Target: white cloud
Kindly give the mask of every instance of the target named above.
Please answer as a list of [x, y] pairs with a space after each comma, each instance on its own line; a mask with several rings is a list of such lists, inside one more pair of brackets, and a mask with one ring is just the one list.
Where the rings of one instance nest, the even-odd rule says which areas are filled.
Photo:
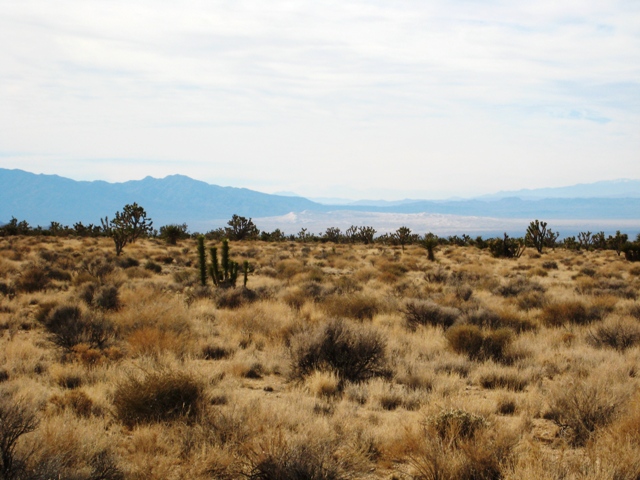
[[295, 190], [312, 196], [348, 193], [395, 197], [479, 193], [502, 189], [568, 184], [617, 177], [640, 177], [640, 4], [626, 0], [549, 1], [328, 1], [308, 2], [239, 0], [235, 1], [59, 1], [4, 1], [0, 14], [0, 129], [0, 166], [52, 171], [73, 177], [123, 179], [180, 172], [213, 182], [222, 179], [232, 184], [271, 190]]

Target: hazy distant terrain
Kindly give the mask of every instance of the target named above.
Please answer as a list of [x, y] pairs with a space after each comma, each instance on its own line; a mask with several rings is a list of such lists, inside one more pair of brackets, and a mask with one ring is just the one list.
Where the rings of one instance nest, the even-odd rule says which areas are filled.
[[504, 231], [516, 233], [522, 231], [531, 220], [537, 218], [549, 221], [555, 230], [567, 235], [583, 230], [612, 232], [619, 229], [632, 233], [640, 230], [640, 181], [632, 180], [612, 181], [562, 188], [505, 192], [486, 198], [439, 201], [427, 200], [377, 201], [367, 200], [335, 205], [322, 204], [299, 196], [266, 194], [247, 189], [213, 185], [181, 175], [173, 175], [160, 179], [149, 177], [142, 180], [119, 183], [76, 181], [54, 175], [38, 175], [19, 170], [0, 169], [0, 222], [7, 222], [12, 216], [32, 224], [46, 226], [52, 221], [71, 225], [76, 222], [99, 224], [102, 217], [112, 215], [126, 204], [136, 202], [144, 207], [156, 226], [172, 223], [187, 223], [191, 230], [204, 231], [221, 226], [234, 214], [253, 218], [260, 229], [270, 231], [278, 227], [287, 233], [295, 233], [302, 228], [317, 234], [332, 226], [345, 229], [352, 225], [371, 225], [381, 233], [406, 225], [418, 232], [431, 231], [440, 235], [464, 233], [482, 235], [493, 235]]

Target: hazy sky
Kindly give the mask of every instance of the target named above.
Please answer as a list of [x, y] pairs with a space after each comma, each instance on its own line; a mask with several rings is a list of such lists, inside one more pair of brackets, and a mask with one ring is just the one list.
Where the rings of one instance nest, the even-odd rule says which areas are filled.
[[247, 187], [267, 192], [292, 191], [309, 196], [339, 196], [355, 198], [436, 198], [487, 193], [499, 190], [556, 186], [619, 178], [640, 178], [640, 0], [399, 0], [389, 1], [181, 0], [0, 0], [0, 167], [57, 174], [77, 179], [119, 181], [180, 173], [215, 184]]

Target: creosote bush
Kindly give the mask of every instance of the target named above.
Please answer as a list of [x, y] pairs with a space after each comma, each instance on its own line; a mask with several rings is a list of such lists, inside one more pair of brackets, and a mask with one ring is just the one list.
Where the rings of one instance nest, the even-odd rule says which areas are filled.
[[117, 418], [128, 427], [132, 427], [136, 424], [169, 421], [179, 419], [193, 419], [199, 412], [203, 403], [204, 385], [192, 375], [177, 371], [162, 370], [141, 376], [130, 375], [118, 384], [114, 393], [114, 398], [113, 402]]
[[381, 334], [369, 327], [361, 326], [350, 326], [345, 320], [333, 320], [311, 333], [305, 332], [296, 335], [292, 340], [291, 354], [292, 378], [301, 379], [316, 371], [331, 371], [336, 373], [342, 381], [359, 382], [375, 377], [389, 375], [386, 356], [386, 343]]

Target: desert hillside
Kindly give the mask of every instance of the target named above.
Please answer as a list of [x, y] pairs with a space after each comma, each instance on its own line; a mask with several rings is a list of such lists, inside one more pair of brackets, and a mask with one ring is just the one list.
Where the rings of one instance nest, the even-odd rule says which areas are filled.
[[15, 479], [356, 479], [637, 479], [640, 475], [640, 421], [638, 367], [640, 359], [640, 266], [613, 251], [545, 250], [542, 255], [529, 247], [519, 259], [494, 259], [486, 248], [437, 246], [433, 262], [419, 245], [400, 246], [289, 242], [230, 242], [230, 259], [249, 267], [246, 288], [240, 272], [235, 287], [214, 286], [211, 277], [201, 286], [196, 240], [186, 239], [173, 246], [159, 239], [138, 239], [116, 257], [109, 238], [13, 236], [0, 239], [0, 478]]

